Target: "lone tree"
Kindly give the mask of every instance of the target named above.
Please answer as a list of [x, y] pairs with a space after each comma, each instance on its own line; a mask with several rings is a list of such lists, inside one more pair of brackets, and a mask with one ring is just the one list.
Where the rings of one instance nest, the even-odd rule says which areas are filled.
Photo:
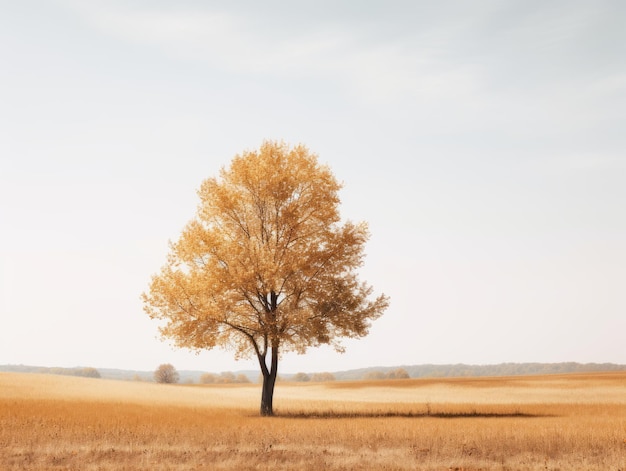
[[154, 378], [157, 383], [165, 383], [169, 384], [174, 383], [178, 383], [179, 379], [179, 375], [173, 365], [169, 364], [161, 364], [154, 373]]
[[178, 241], [170, 244], [170, 253], [165, 266], [152, 279], [148, 293], [143, 294], [145, 309], [151, 318], [166, 321], [160, 328], [162, 336], [173, 340], [177, 346], [197, 350], [221, 347], [234, 349], [236, 358], [257, 356], [263, 379], [260, 413], [264, 416], [273, 416], [273, 396], [280, 354], [289, 351], [303, 353], [310, 347], [328, 344], [342, 352], [340, 337], [364, 337], [368, 332], [370, 321], [379, 317], [389, 304], [385, 294], [370, 300], [373, 288], [358, 280], [356, 269], [362, 265], [364, 245], [369, 236], [366, 223], [340, 222], [338, 192], [341, 187], [327, 166], [321, 165], [314, 154], [302, 145], [291, 147], [283, 143], [267, 141], [259, 149], [236, 155], [228, 168], [222, 168], [218, 178], [209, 178], [203, 182], [199, 191], [200, 202], [196, 217], [187, 225]]

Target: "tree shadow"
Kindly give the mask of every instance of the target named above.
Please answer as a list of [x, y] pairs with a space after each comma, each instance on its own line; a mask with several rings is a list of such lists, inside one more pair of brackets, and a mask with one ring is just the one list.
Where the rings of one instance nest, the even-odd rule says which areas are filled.
[[447, 419], [470, 418], [531, 418], [550, 417], [547, 415], [533, 414], [516, 411], [499, 413], [497, 412], [482, 412], [478, 411], [456, 412], [396, 412], [392, 411], [372, 412], [277, 412], [274, 416], [279, 418], [300, 419], [348, 419], [371, 418], [436, 418]]

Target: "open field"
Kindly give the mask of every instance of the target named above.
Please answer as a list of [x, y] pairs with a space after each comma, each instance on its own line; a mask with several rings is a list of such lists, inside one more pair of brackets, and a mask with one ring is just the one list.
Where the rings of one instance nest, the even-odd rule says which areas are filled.
[[147, 470], [248, 469], [263, 470], [314, 469], [347, 470], [351, 469], [486, 470], [626, 470], [626, 373], [505, 378], [409, 380], [315, 384], [278, 383], [274, 404], [278, 417], [258, 418], [260, 385], [178, 386], [30, 374], [0, 373], [0, 470]]

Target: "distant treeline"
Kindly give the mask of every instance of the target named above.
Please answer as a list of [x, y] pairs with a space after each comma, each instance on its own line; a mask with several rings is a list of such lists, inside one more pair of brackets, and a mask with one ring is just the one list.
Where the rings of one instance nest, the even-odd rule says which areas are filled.
[[[284, 381], [341, 381], [370, 379], [417, 378], [507, 376], [556, 374], [626, 371], [626, 365], [607, 363], [586, 363], [566, 362], [564, 363], [506, 363], [490, 365], [475, 365], [459, 364], [437, 365], [430, 364], [422, 365], [408, 365], [384, 367], [373, 367], [329, 373], [311, 373], [283, 374], [280, 379]], [[121, 380], [134, 380], [153, 381], [153, 371], [142, 371], [84, 367], [68, 368], [54, 368], [19, 365], [0, 365], [0, 372], [23, 372], [57, 374]], [[217, 374], [200, 371], [179, 371], [181, 383], [231, 383], [258, 382], [259, 371], [250, 370]]]
[[[430, 364], [422, 365], [401, 366], [400, 368], [406, 371], [411, 378], [457, 377], [507, 376], [580, 373], [626, 371], [626, 365], [622, 365], [610, 363], [588, 363], [584, 364], [573, 362], [566, 362], [562, 363], [506, 363], [490, 365], [475, 365], [459, 364], [437, 365]], [[352, 370], [335, 373], [337, 380], [357, 380], [371, 377], [373, 373], [388, 373], [398, 369], [397, 365], [392, 367], [377, 367]]]
[[29, 373], [52, 374], [84, 377], [97, 378], [101, 378], [101, 374], [96, 368], [88, 367], [76, 367], [72, 368], [50, 367], [28, 366], [22, 365], [0, 365], [0, 371], [7, 372], [24, 372]]
[[224, 372], [218, 375], [210, 373], [203, 373], [200, 377], [199, 382], [202, 384], [222, 384], [245, 383], [251, 383], [250, 379], [244, 374], [240, 374], [236, 375], [231, 372]]

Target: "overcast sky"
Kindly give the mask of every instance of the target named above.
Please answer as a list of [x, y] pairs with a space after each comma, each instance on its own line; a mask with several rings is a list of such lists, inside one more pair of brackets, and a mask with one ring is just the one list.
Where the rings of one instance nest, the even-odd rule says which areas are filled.
[[219, 372], [259, 367], [254, 360], [234, 362], [231, 353], [178, 351], [158, 339], [157, 323], [143, 313], [140, 295], [167, 258], [168, 240], [175, 240], [196, 209], [198, 186], [243, 150], [257, 148], [265, 138], [305, 144], [343, 181], [342, 214], [353, 221], [368, 220], [372, 235], [361, 277], [391, 297], [391, 306], [363, 340], [345, 342], [348, 351], [342, 355], [324, 348], [282, 358], [282, 373], [333, 371], [367, 366], [436, 363], [566, 362], [626, 362], [626, 1], [357, 1], [257, 2], [69, 0], [0, 1], [0, 364], [110, 367], [152, 370], [166, 361], [178, 368]]

